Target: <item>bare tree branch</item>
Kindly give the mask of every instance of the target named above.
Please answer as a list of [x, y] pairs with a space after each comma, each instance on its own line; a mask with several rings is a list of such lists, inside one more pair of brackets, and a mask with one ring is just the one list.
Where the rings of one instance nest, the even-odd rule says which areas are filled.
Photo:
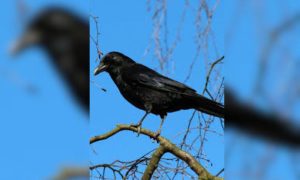
[[157, 168], [162, 157], [166, 152], [166, 148], [165, 150], [164, 146], [159, 146], [153, 154], [149, 164], [146, 169], [143, 175], [142, 180], [146, 180], [151, 179], [152, 176], [154, 172]]
[[[210, 174], [193, 156], [186, 152], [180, 149], [175, 145], [172, 143], [167, 139], [161, 136], [160, 136], [156, 138], [156, 133], [143, 128], [141, 128], [140, 133], [149, 137], [156, 140], [163, 148], [163, 150], [172, 154], [187, 163], [192, 170], [200, 177], [198, 178], [202, 180], [215, 179], [219, 179], [221, 180], [223, 178], [216, 177]], [[120, 124], [114, 129], [102, 135], [92, 137], [90, 140], [90, 144], [92, 144], [96, 142], [104, 140], [111, 137], [116, 134], [122, 131], [127, 131], [138, 132], [138, 128], [134, 127], [130, 125], [122, 124]], [[160, 152], [159, 152], [155, 155], [159, 155], [162, 153]], [[153, 169], [152, 167], [146, 168], [151, 170]], [[156, 162], [156, 159], [152, 161]]]

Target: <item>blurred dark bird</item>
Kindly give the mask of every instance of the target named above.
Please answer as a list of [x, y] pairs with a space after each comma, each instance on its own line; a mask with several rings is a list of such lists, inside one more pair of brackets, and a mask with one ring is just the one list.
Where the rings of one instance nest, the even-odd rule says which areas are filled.
[[248, 103], [240, 100], [236, 97], [236, 93], [230, 88], [225, 88], [225, 97], [226, 107], [225, 120], [226, 130], [235, 129], [245, 134], [251, 135], [251, 136], [270, 141], [276, 144], [285, 145], [290, 147], [299, 149], [300, 145], [300, 127], [294, 119], [288, 119], [283, 117], [279, 115], [275, 112], [268, 113], [263, 111]]
[[94, 72], [94, 76], [104, 71], [108, 72], [114, 82], [125, 99], [136, 107], [145, 111], [146, 113], [136, 126], [139, 130], [143, 121], [150, 112], [161, 117], [161, 123], [157, 135], [160, 135], [161, 128], [167, 113], [185, 109], [195, 109], [204, 113], [222, 118], [224, 117], [224, 109], [223, 105], [198, 94], [195, 90], [183, 84], [166, 77], [145, 66], [137, 63], [130, 58], [118, 52], [111, 52], [103, 57], [99, 65]]
[[49, 55], [56, 70], [59, 72], [76, 99], [88, 113], [89, 111], [89, 29], [88, 20], [78, 16], [67, 10], [54, 7], [56, 8], [49, 8], [43, 11], [32, 19], [28, 24], [21, 38], [16, 41], [11, 50], [13, 54], [16, 54], [28, 47], [33, 46], [39, 46], [46, 50]]

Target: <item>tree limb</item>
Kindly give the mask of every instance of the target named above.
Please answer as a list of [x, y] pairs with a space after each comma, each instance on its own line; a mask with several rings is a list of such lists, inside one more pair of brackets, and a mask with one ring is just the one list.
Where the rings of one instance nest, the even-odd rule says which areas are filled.
[[166, 152], [166, 148], [165, 150], [164, 146], [159, 146], [159, 149], [158, 147], [154, 153], [153, 153], [148, 166], [147, 167], [143, 175], [142, 180], [147, 180], [151, 179], [151, 178], [153, 174], [157, 168], [160, 161], [162, 157]]
[[[220, 180], [224, 178], [222, 178], [216, 177], [210, 174], [194, 157], [190, 154], [182, 150], [172, 143], [167, 139], [161, 136], [157, 137], [156, 138], [156, 133], [153, 132], [143, 128], [140, 129], [140, 134], [142, 134], [154, 139], [158, 142], [165, 152], [168, 152], [179, 158], [188, 164], [191, 169], [198, 175], [200, 180]], [[90, 140], [90, 144], [107, 139], [118, 133], [122, 131], [126, 131], [138, 132], [138, 128], [133, 126], [124, 124], [120, 124], [114, 129], [102, 135], [92, 137]], [[154, 153], [156, 157], [152, 160], [154, 165], [155, 164], [157, 160], [158, 155], [162, 156], [165, 153], [161, 154], [163, 152], [157, 152], [157, 151]], [[154, 167], [147, 167], [146, 170], [147, 172], [147, 169], [153, 170]]]

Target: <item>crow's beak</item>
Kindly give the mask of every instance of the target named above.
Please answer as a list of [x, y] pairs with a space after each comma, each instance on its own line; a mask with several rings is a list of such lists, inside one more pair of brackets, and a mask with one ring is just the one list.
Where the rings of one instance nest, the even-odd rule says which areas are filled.
[[38, 33], [34, 31], [28, 31], [20, 38], [14, 41], [11, 45], [9, 49], [9, 50], [12, 55], [16, 55], [17, 54], [22, 50], [27, 47], [34, 44], [38, 43], [40, 39], [39, 33]]
[[101, 73], [102, 71], [103, 73], [106, 69], [107, 71], [108, 65], [106, 65], [101, 62], [98, 67], [95, 68], [94, 73], [95, 76]]

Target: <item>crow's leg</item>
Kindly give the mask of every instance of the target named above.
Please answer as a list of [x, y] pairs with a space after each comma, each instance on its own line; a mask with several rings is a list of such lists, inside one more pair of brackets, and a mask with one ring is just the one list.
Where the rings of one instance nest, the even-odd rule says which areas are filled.
[[133, 127], [137, 127], [138, 129], [138, 136], [139, 136], [141, 129], [142, 124], [145, 119], [151, 111], [152, 109], [152, 105], [150, 104], [145, 104], [146, 113], [145, 114], [138, 123], [137, 125], [132, 125]]
[[144, 120], [145, 120], [149, 113], [150, 112], [146, 111], [145, 115], [142, 117], [138, 123], [138, 124], [133, 125], [135, 124], [131, 125], [132, 126], [138, 128], [138, 136], [139, 136], [142, 124]]
[[161, 121], [160, 126], [158, 130], [155, 135], [156, 138], [160, 135], [163, 124], [165, 119], [166, 119], [166, 115], [162, 115], [161, 117]]
[[148, 116], [149, 112], [146, 112], [145, 114], [140, 120], [137, 125], [137, 126], [141, 126], [146, 117]]

